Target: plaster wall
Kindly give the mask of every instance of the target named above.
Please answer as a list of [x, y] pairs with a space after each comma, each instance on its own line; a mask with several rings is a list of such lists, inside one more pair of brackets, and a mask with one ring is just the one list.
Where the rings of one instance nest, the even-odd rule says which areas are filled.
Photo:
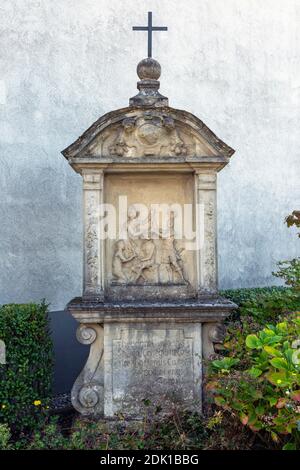
[[299, 206], [300, 90], [300, 4], [298, 0], [192, 0], [185, 1], [173, 0], [60, 0], [2, 0], [0, 6], [0, 270], [0, 303], [35, 301], [45, 297], [53, 311], [62, 309], [70, 298], [81, 294], [82, 264], [81, 177], [74, 173], [60, 153], [101, 115], [113, 109], [127, 106], [129, 97], [135, 95], [136, 69], [137, 62], [146, 56], [146, 33], [131, 31], [132, 25], [146, 25], [147, 10], [152, 10], [155, 25], [168, 25], [168, 32], [153, 33], [153, 55], [162, 65], [161, 92], [169, 98], [170, 106], [192, 112], [202, 119], [218, 136], [236, 150], [231, 162], [219, 175], [218, 205], [219, 277], [220, 288], [259, 286], [277, 283], [271, 274], [277, 261], [299, 255], [299, 243], [293, 230], [288, 230], [283, 223], [284, 217]]

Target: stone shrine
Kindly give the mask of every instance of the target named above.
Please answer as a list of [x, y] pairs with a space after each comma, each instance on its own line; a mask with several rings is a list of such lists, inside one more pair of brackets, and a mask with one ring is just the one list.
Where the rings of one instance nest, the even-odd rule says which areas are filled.
[[83, 415], [113, 417], [120, 413], [127, 418], [142, 418], [145, 399], [167, 411], [173, 402], [180, 403], [191, 409], [201, 410], [203, 361], [215, 353], [214, 346], [222, 341], [222, 321], [236, 305], [219, 296], [217, 291], [216, 202], [217, 173], [228, 163], [234, 151], [223, 142], [199, 119], [190, 113], [169, 107], [168, 99], [159, 93], [161, 68], [157, 61], [149, 57], [138, 64], [138, 94], [129, 100], [129, 106], [104, 115], [70, 146], [62, 152], [73, 169], [82, 175], [83, 184], [84, 234], [84, 275], [83, 296], [70, 301], [66, 308], [79, 323], [77, 337], [80, 342], [90, 346], [90, 353], [86, 364], [72, 388], [72, 405]]

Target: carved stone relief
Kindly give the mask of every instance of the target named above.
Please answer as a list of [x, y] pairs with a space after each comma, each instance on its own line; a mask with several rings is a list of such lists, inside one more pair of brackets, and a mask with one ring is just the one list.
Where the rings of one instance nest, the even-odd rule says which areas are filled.
[[98, 257], [98, 221], [97, 214], [98, 216], [96, 201], [96, 196], [92, 193], [88, 193], [87, 198], [87, 205], [86, 212], [87, 216], [86, 237], [86, 262], [88, 267], [87, 272], [87, 277], [86, 281], [88, 284], [95, 285], [98, 283], [98, 266], [99, 262]]
[[131, 206], [128, 211], [127, 228], [127, 238], [118, 240], [115, 243], [112, 264], [113, 284], [152, 284], [156, 285], [167, 284], [178, 284], [185, 285], [189, 283], [184, 269], [183, 248], [175, 237], [174, 226], [174, 217], [170, 216], [170, 225], [166, 233], [160, 228], [157, 233], [151, 232], [153, 225], [151, 222], [151, 217], [144, 223], [147, 227], [146, 231], [141, 225], [138, 212]]
[[122, 123], [112, 144], [108, 149], [109, 155], [114, 155], [128, 157], [132, 157], [149, 156], [153, 155], [158, 156], [162, 155], [167, 156], [186, 155], [188, 151], [187, 146], [180, 137], [173, 118], [157, 112], [149, 111], [138, 117], [132, 117], [123, 119]]

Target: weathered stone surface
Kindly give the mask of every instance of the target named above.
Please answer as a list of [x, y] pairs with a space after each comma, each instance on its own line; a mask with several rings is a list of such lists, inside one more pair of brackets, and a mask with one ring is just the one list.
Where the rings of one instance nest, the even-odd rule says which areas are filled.
[[[164, 174], [148, 173], [130, 174], [107, 174], [106, 179], [106, 202], [119, 209], [119, 198], [126, 195], [128, 208], [126, 234], [128, 239], [109, 239], [105, 240], [106, 256], [106, 298], [110, 299], [139, 300], [172, 298], [174, 299], [195, 297], [197, 292], [196, 267], [193, 250], [187, 250], [189, 241], [184, 238], [175, 239], [175, 225], [174, 220], [170, 221], [168, 238], [163, 238], [163, 234], [159, 233], [156, 238], [151, 232], [151, 222], [155, 221], [155, 215], [159, 216], [158, 210], [151, 213], [151, 207], [160, 204], [182, 208], [184, 204], [192, 205], [194, 196], [194, 180], [192, 174]], [[139, 208], [143, 204], [150, 214], [145, 221], [147, 231], [142, 239], [135, 231], [144, 229], [139, 224]], [[121, 228], [119, 223], [117, 229]]]
[[166, 157], [178, 156], [182, 157], [186, 156], [197, 157], [204, 163], [206, 159], [212, 157], [219, 158], [221, 162], [227, 164], [234, 151], [213, 133], [200, 119], [188, 112], [165, 106], [158, 109], [151, 107], [130, 107], [117, 110], [106, 114], [99, 119], [79, 138], [62, 152], [74, 168], [79, 170], [84, 159], [87, 164], [89, 158], [98, 163], [110, 156], [113, 162], [117, 157], [136, 158], [146, 156], [155, 158], [159, 156]]
[[[223, 340], [220, 335], [221, 323], [235, 305], [217, 296], [216, 196], [217, 174], [228, 162], [234, 151], [218, 138], [197, 118], [186, 112], [168, 108], [167, 99], [158, 94], [160, 68], [154, 59], [147, 59], [139, 65], [139, 94], [130, 100], [130, 107], [106, 114], [95, 123], [73, 144], [63, 151], [71, 166], [83, 176], [84, 222], [84, 276], [83, 297], [72, 301], [67, 308], [80, 324], [78, 338], [81, 342], [91, 344], [90, 355], [86, 365], [74, 385], [72, 393], [72, 403], [81, 414], [113, 417], [120, 413], [126, 417], [140, 418], [143, 414], [143, 400], [149, 400], [154, 406], [159, 405], [167, 413], [174, 402], [201, 411], [203, 359], [208, 359], [216, 353], [215, 346]], [[108, 212], [115, 220], [105, 218]], [[125, 209], [121, 206], [126, 199]]]
[[78, 327], [77, 334], [78, 341], [86, 345], [91, 345], [88, 359], [82, 371], [75, 382], [71, 394], [72, 403], [76, 410], [85, 415], [101, 415], [104, 411], [104, 403], [103, 399], [104, 395], [103, 358], [104, 349], [103, 346], [103, 327], [99, 324], [88, 323], [88, 325], [82, 324]]
[[130, 106], [143, 106], [141, 107], [150, 106], [157, 107], [168, 106], [168, 99], [160, 94], [158, 91], [160, 84], [158, 80], [160, 76], [161, 72], [161, 68], [159, 63], [154, 59], [149, 57], [139, 62], [137, 69], [137, 73], [140, 79], [141, 80], [137, 83], [137, 87], [139, 91], [138, 95], [130, 99]]
[[70, 301], [66, 308], [80, 323], [127, 322], [139, 321], [146, 322], [158, 322], [162, 321], [181, 322], [195, 322], [210, 323], [225, 319], [236, 306], [234, 303], [219, 296], [213, 297], [204, 297], [200, 299], [184, 299], [173, 301], [160, 300], [155, 302], [136, 300], [128, 302], [122, 301], [111, 301], [107, 302], [88, 301], [84, 300], [80, 297]]
[[107, 324], [104, 329], [105, 333], [105, 387], [104, 408], [106, 416], [115, 416], [119, 411], [131, 417], [142, 417], [144, 408], [143, 401], [148, 399], [152, 406], [160, 405], [164, 411], [170, 411], [172, 403], [180, 403], [193, 409], [201, 410], [201, 323], [196, 324], [148, 323], [122, 324]]
[[81, 298], [73, 299], [66, 308], [80, 324], [77, 337], [83, 344], [92, 344], [88, 361], [74, 385], [72, 392], [72, 402], [76, 409], [86, 415], [103, 415], [110, 417], [120, 412], [126, 417], [142, 417], [143, 399], [149, 399], [153, 405], [161, 404], [166, 412], [171, 408], [173, 402], [180, 403], [193, 409], [200, 410], [202, 393], [201, 385], [203, 362], [216, 354], [215, 346], [222, 342], [222, 321], [235, 306], [231, 301], [217, 297], [209, 297], [198, 300], [147, 302], [91, 302]]

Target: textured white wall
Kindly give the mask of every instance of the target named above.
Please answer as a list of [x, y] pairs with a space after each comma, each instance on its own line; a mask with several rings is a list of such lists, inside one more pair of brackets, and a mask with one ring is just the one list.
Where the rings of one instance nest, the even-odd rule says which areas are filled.
[[81, 178], [75, 174], [59, 152], [72, 142], [103, 113], [127, 105], [129, 97], [135, 94], [137, 62], [146, 56], [146, 33], [131, 31], [132, 25], [145, 25], [148, 10], [152, 10], [155, 24], [169, 26], [169, 32], [154, 33], [154, 56], [162, 65], [161, 92], [168, 97], [172, 107], [185, 109], [197, 115], [222, 139], [237, 150], [230, 164], [219, 176], [219, 275], [221, 287], [259, 286], [274, 283], [271, 273], [276, 261], [297, 256], [299, 248], [294, 232], [285, 228], [283, 221], [285, 215], [299, 206], [300, 112], [300, 0], [55, 0], [0, 0], [0, 206], [0, 303], [35, 300], [45, 297], [54, 309], [61, 309], [71, 297], [81, 294]]

